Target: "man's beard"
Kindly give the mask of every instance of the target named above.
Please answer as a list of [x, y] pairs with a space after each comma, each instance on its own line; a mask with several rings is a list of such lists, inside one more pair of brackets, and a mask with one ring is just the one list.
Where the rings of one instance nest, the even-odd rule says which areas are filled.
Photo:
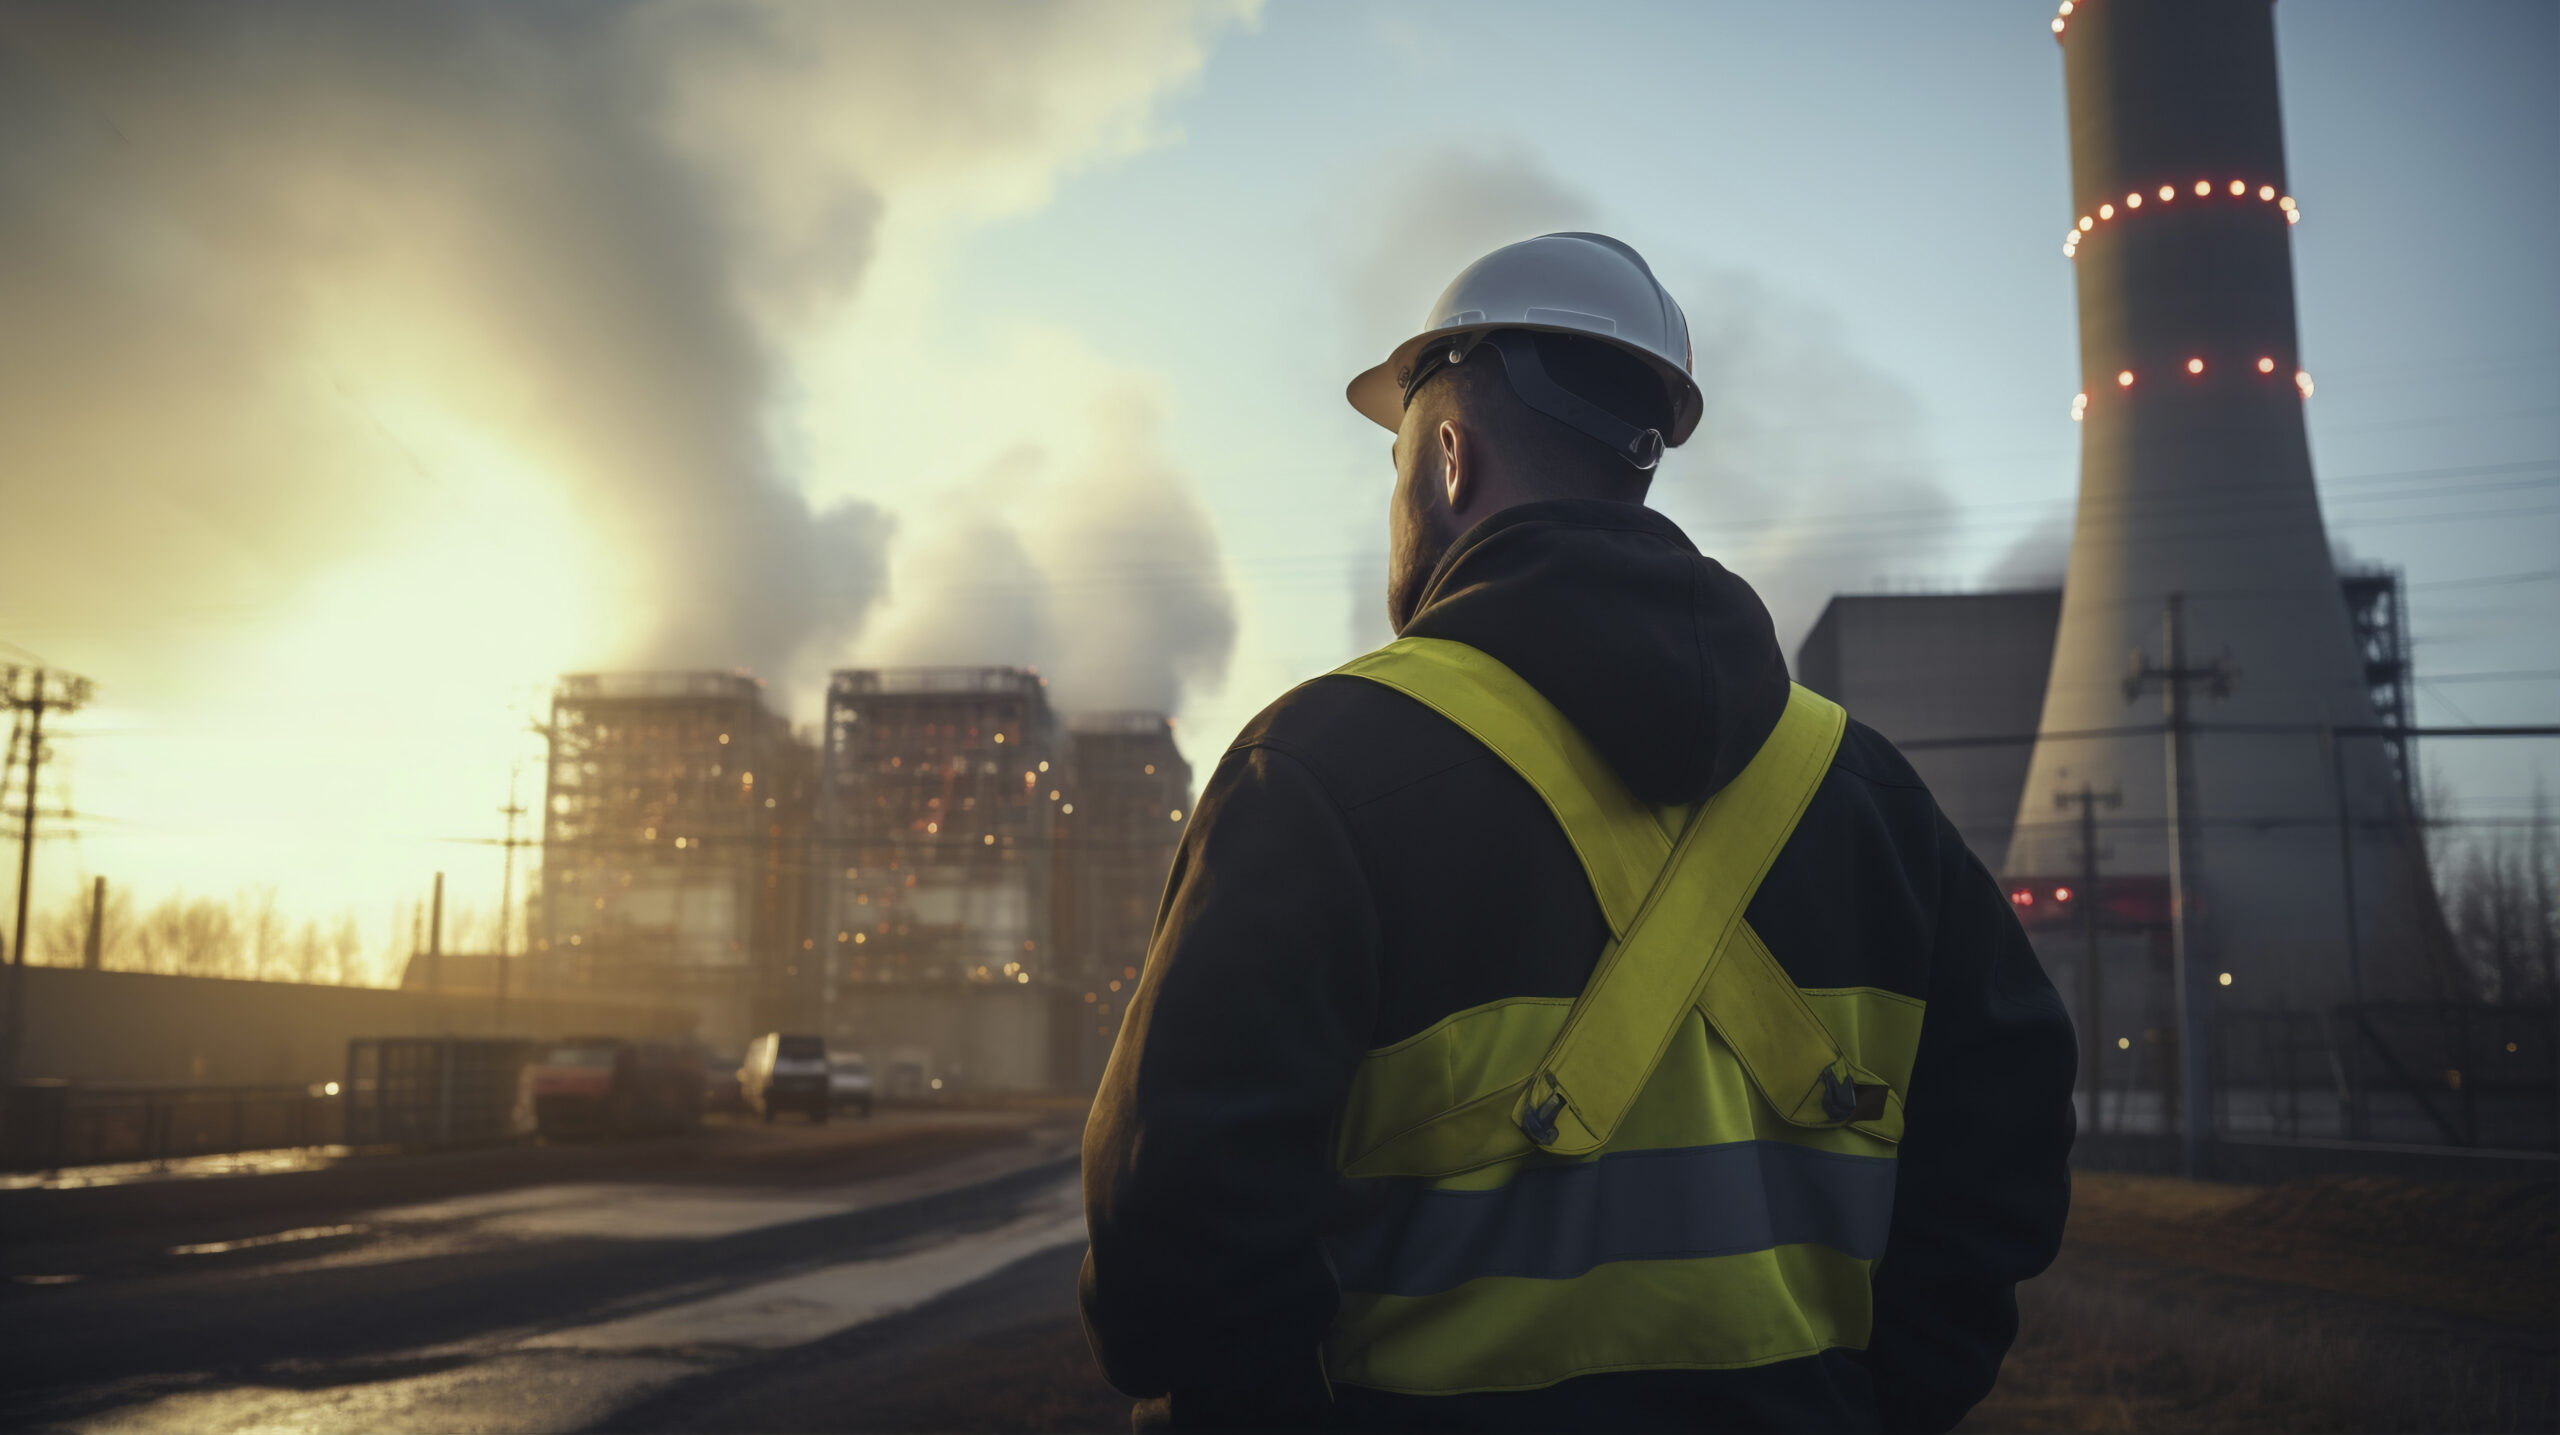
[[1424, 487], [1419, 483], [1399, 483], [1395, 499], [1395, 521], [1391, 523], [1388, 595], [1389, 618], [1393, 631], [1401, 635], [1420, 606], [1430, 579], [1458, 535], [1444, 521], [1441, 514], [1423, 499]]

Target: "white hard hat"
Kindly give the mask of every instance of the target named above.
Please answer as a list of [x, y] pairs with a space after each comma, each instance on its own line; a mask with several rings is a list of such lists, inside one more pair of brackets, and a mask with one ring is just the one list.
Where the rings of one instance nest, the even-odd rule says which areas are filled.
[[1464, 269], [1431, 306], [1421, 333], [1399, 345], [1384, 362], [1354, 377], [1345, 394], [1356, 411], [1391, 431], [1399, 429], [1417, 359], [1430, 344], [1469, 339], [1496, 329], [1569, 334], [1605, 341], [1641, 359], [1660, 374], [1668, 391], [1673, 420], [1661, 440], [1677, 446], [1695, 430], [1704, 403], [1691, 371], [1691, 348], [1685, 315], [1633, 248], [1607, 235], [1557, 232], [1499, 248]]

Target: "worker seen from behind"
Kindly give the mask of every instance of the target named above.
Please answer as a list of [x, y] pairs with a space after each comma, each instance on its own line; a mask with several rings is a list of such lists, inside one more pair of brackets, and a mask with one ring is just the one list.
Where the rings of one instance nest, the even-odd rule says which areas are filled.
[[1396, 433], [1389, 609], [1398, 641], [1284, 695], [1250, 723], [1214, 769], [1175, 862], [1144, 970], [1086, 1132], [1083, 1176], [1092, 1242], [1079, 1287], [1090, 1341], [1112, 1384], [1139, 1398], [1139, 1428], [1946, 1430], [1988, 1391], [2016, 1328], [2014, 1287], [2052, 1259], [2067, 1210], [2075, 1036], [2002, 893], [1892, 745], [1789, 677], [1769, 616], [1753, 590], [1643, 503], [1661, 456], [1700, 422], [1684, 315], [1635, 250], [1599, 234], [1552, 234], [1495, 250], [1453, 281], [1417, 336], [1350, 385], [1353, 407]]

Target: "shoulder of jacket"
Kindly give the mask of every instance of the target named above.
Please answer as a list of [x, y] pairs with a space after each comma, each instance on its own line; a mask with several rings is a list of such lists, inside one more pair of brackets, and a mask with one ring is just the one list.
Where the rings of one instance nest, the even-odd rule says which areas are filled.
[[1833, 768], [1874, 786], [1909, 789], [1927, 793], [1927, 786], [1900, 751], [1887, 739], [1870, 727], [1852, 717], [1848, 722], [1833, 761]]
[[1349, 811], [1432, 775], [1472, 763], [1497, 761], [1487, 749], [1449, 720], [1403, 694], [1366, 679], [1328, 673], [1292, 688], [1250, 720], [1221, 758], [1222, 765], [1261, 750], [1283, 755], [1310, 772], [1337, 805]]

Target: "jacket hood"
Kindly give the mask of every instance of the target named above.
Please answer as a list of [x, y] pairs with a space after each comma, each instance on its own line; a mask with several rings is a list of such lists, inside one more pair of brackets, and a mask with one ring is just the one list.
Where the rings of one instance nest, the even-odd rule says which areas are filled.
[[1501, 661], [1546, 696], [1596, 748], [1637, 798], [1654, 805], [1694, 804], [1730, 783], [1774, 729], [1789, 696], [1789, 674], [1766, 609], [1748, 584], [1703, 554], [1670, 519], [1639, 505], [1595, 500], [1553, 500], [1505, 508], [1470, 529], [1444, 554], [1404, 635], [1461, 641]]

